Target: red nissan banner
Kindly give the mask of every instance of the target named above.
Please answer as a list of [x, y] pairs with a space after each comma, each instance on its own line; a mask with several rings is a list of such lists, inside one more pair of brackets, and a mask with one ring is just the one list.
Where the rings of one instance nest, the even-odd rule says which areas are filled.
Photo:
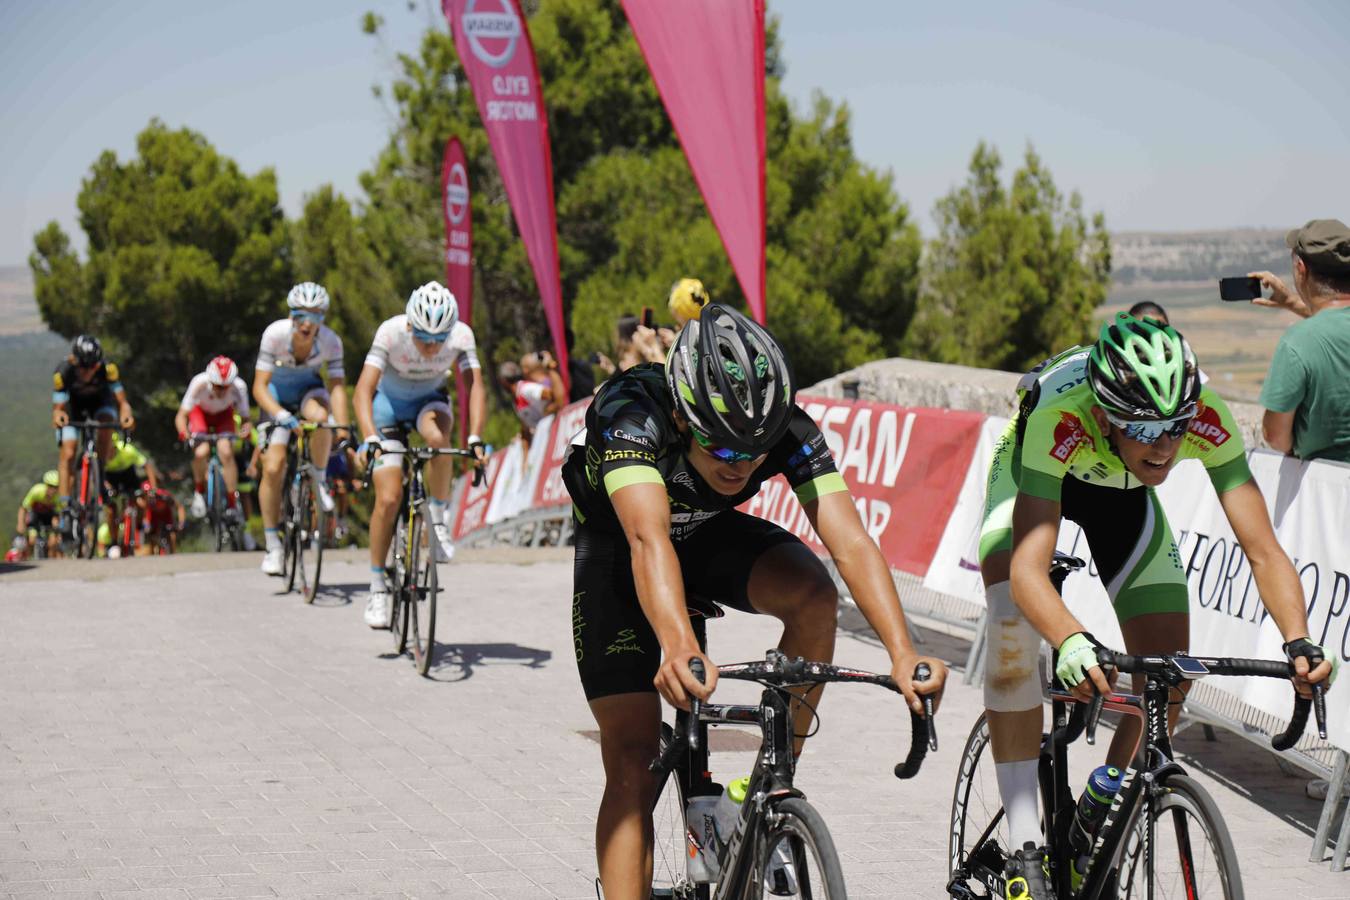
[[[462, 145], [457, 137], [453, 137], [447, 142], [442, 165], [442, 203], [446, 240], [445, 260], [446, 264], [446, 286], [456, 298], [460, 320], [471, 326], [472, 296], [472, 220], [466, 161]], [[461, 438], [467, 441], [469, 404], [468, 391], [462, 371], [456, 369], [455, 375]]]
[[499, 450], [491, 455], [486, 463], [483, 483], [475, 488], [472, 484], [472, 475], [460, 476], [467, 480], [463, 496], [456, 513], [453, 530], [453, 536], [456, 541], [484, 524], [505, 451]]
[[584, 428], [586, 413], [592, 398], [584, 398], [565, 407], [556, 414], [549, 439], [550, 443], [542, 463], [542, 469], [537, 485], [533, 506], [539, 508], [568, 504], [572, 501], [562, 479], [561, 470], [573, 437]]
[[765, 0], [623, 0], [623, 7], [755, 319], [765, 322]]
[[[859, 401], [798, 397], [798, 402], [820, 427], [867, 530], [891, 567], [923, 577], [929, 566], [955, 504], [978, 441], [984, 414], [975, 412], [903, 407]], [[793, 491], [781, 475], [765, 483], [757, 495], [739, 508], [774, 522], [802, 539], [819, 552], [824, 551]]]
[[568, 378], [549, 137], [535, 55], [517, 0], [443, 0], [443, 11], [449, 21], [456, 50], [470, 84], [532, 268], [554, 344], [554, 355], [565, 383]]
[[442, 180], [443, 211], [446, 239], [445, 261], [446, 265], [446, 286], [457, 298], [460, 321], [472, 325], [472, 218], [466, 160], [462, 145], [457, 137], [452, 137], [446, 145], [443, 162]]

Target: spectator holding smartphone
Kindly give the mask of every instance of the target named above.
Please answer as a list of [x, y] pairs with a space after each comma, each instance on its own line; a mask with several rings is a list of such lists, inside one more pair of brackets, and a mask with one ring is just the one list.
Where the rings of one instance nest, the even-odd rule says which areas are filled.
[[1305, 319], [1288, 328], [1278, 343], [1259, 401], [1265, 408], [1263, 431], [1266, 442], [1273, 448], [1306, 459], [1327, 459], [1350, 463], [1350, 228], [1337, 219], [1314, 220], [1287, 233], [1286, 242], [1291, 251], [1294, 290], [1290, 290], [1276, 275], [1266, 271], [1248, 273], [1272, 292], [1269, 298], [1254, 298], [1253, 304], [1290, 310]]

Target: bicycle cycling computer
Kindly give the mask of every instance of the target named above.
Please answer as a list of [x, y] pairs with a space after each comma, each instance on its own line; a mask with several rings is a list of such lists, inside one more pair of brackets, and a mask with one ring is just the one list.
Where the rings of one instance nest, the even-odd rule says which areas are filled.
[[1209, 674], [1209, 669], [1199, 660], [1183, 656], [1173, 656], [1170, 661], [1182, 675], [1188, 679], [1197, 679]]

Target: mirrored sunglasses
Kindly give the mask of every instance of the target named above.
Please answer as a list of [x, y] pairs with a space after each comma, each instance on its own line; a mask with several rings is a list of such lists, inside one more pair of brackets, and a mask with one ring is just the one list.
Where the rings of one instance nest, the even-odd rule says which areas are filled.
[[1139, 443], [1152, 444], [1159, 440], [1164, 434], [1173, 439], [1179, 439], [1185, 435], [1195, 414], [1195, 408], [1192, 404], [1183, 415], [1163, 420], [1130, 420], [1120, 419], [1108, 412], [1106, 414], [1109, 421], [1123, 432], [1124, 437]]
[[298, 321], [304, 321], [316, 323], [322, 323], [324, 319], [324, 314], [316, 312], [299, 310], [291, 311], [290, 319]]
[[426, 332], [419, 329], [414, 328], [412, 332], [414, 336], [419, 342], [440, 344], [446, 342], [449, 337], [449, 332], [435, 333]]
[[703, 450], [720, 461], [726, 463], [732, 463], [752, 460], [757, 458], [758, 454], [745, 453], [714, 445], [708, 438], [696, 429], [690, 428], [692, 434]]

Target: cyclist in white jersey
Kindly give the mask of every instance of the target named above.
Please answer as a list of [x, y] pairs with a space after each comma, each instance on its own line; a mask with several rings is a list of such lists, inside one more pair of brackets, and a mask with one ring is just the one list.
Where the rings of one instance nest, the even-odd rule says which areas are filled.
[[[251, 429], [248, 390], [234, 362], [226, 356], [217, 356], [208, 365], [205, 371], [193, 376], [174, 419], [180, 442], [187, 442], [188, 436], [213, 432], [217, 435], [216, 444], [226, 490], [226, 515], [240, 521], [237, 504], [238, 469], [235, 463], [233, 445], [236, 429], [236, 418], [240, 421], [239, 437], [247, 438]], [[204, 493], [211, 444], [204, 442], [193, 448], [192, 468], [194, 481], [194, 494], [190, 512], [196, 519], [205, 516], [207, 509]]]
[[[364, 438], [360, 454], [367, 458], [376, 446], [386, 454], [375, 457], [369, 468], [376, 495], [370, 518], [370, 553], [371, 583], [364, 619], [371, 628], [388, 628], [391, 609], [385, 562], [402, 496], [402, 456], [409, 428], [417, 430], [430, 448], [448, 448], [451, 444], [453, 416], [444, 387], [447, 372], [455, 365], [465, 374], [469, 391], [469, 446], [482, 458], [484, 451], [479, 433], [485, 418], [486, 397], [473, 332], [468, 325], [458, 320], [457, 300], [449, 290], [434, 280], [412, 291], [405, 314], [386, 320], [377, 330], [354, 391], [355, 416]], [[451, 458], [442, 456], [428, 462], [426, 480], [437, 562], [448, 561], [453, 555], [448, 508], [452, 471]]]
[[[259, 485], [259, 499], [266, 540], [266, 553], [261, 568], [266, 574], [280, 576], [283, 572], [283, 552], [278, 531], [287, 446], [293, 431], [303, 422], [326, 423], [331, 413], [338, 425], [349, 425], [342, 340], [322, 322], [329, 307], [329, 295], [323, 287], [309, 281], [294, 286], [287, 297], [290, 317], [272, 323], [263, 333], [252, 390], [254, 400], [274, 424], [264, 434], [266, 449], [262, 455], [262, 473]], [[333, 443], [331, 431], [316, 430], [308, 441], [324, 507], [331, 511], [333, 504], [325, 485], [327, 463]], [[321, 373], [326, 365], [328, 389]]]

